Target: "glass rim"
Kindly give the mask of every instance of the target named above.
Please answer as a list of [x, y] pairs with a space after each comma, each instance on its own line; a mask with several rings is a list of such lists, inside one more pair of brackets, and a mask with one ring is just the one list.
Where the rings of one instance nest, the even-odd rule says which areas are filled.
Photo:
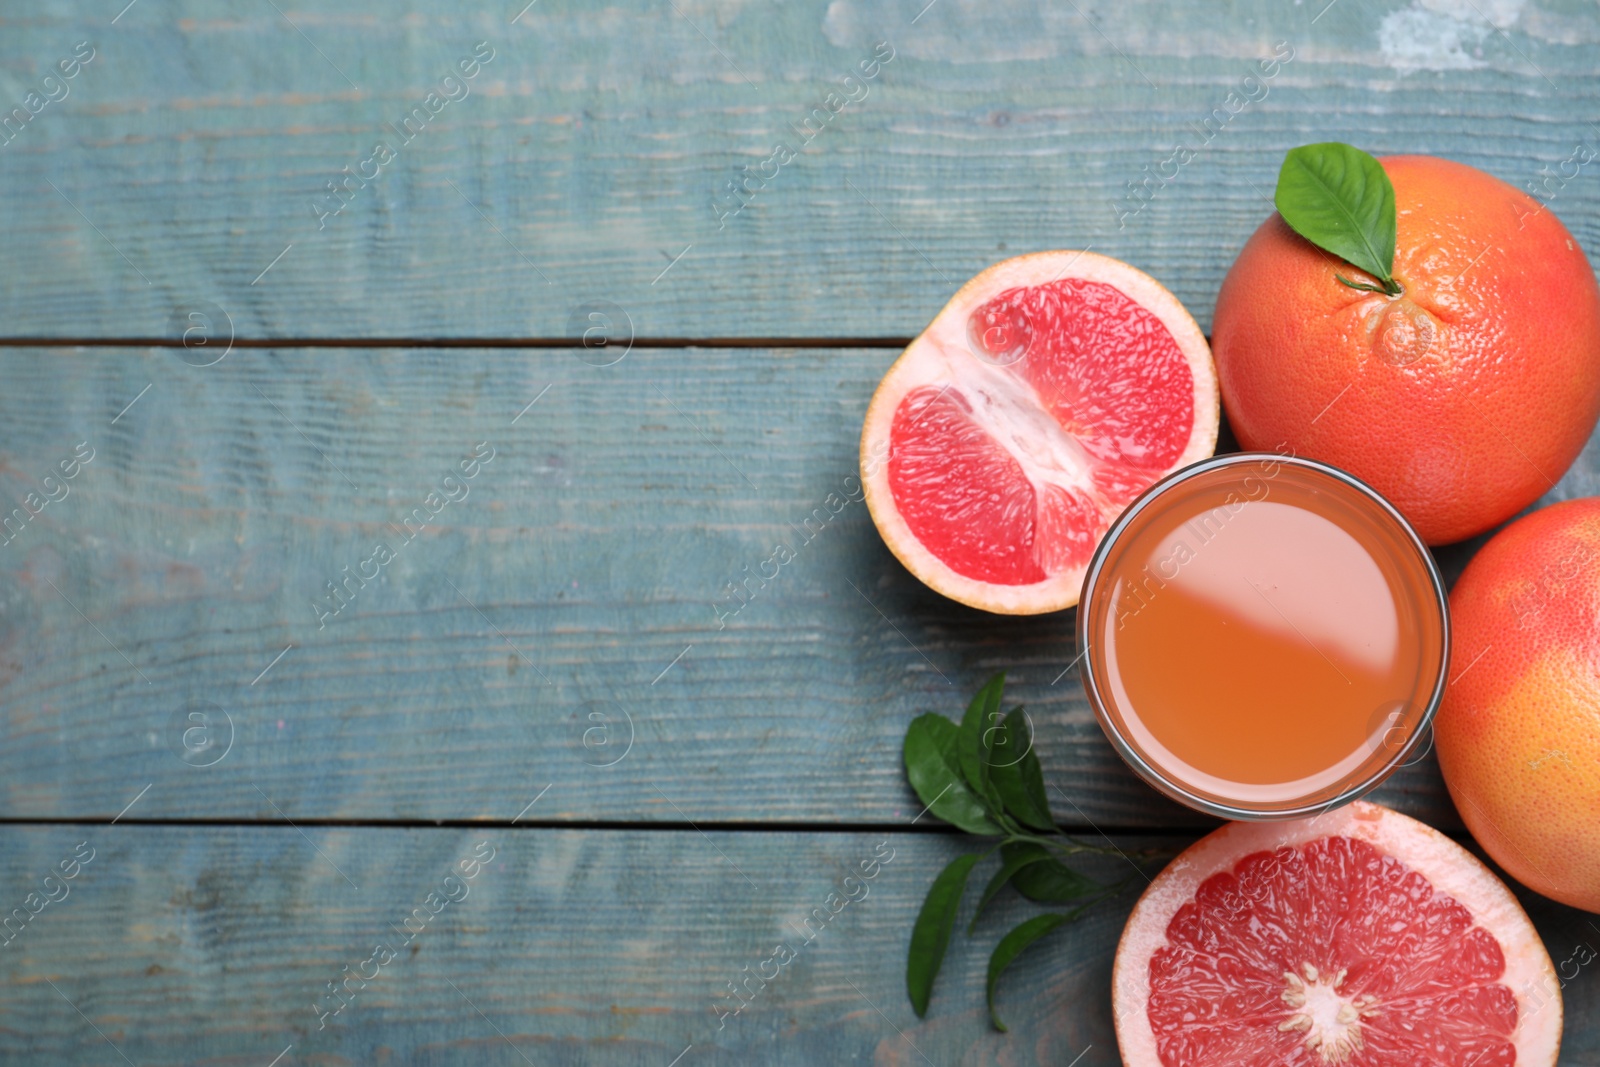
[[[1085, 572], [1074, 629], [1081, 652], [1080, 678], [1099, 725], [1118, 753], [1143, 781], [1163, 794], [1194, 809], [1226, 819], [1250, 821], [1287, 820], [1320, 814], [1348, 803], [1375, 789], [1406, 761], [1430, 730], [1447, 686], [1451, 652], [1451, 631], [1447, 589], [1437, 564], [1425, 543], [1395, 506], [1365, 482], [1332, 465], [1300, 456], [1258, 451], [1243, 451], [1208, 457], [1181, 468], [1156, 481], [1128, 505], [1102, 537]], [[1097, 658], [1089, 633], [1092, 600], [1105, 559], [1133, 520], [1166, 491], [1209, 471], [1251, 463], [1269, 462], [1298, 467], [1327, 477], [1356, 492], [1393, 520], [1422, 563], [1438, 610], [1441, 638], [1437, 674], [1427, 703], [1403, 744], [1379, 767], [1346, 784], [1333, 798], [1278, 807], [1252, 806], [1244, 802], [1228, 803], [1197, 792], [1147, 760], [1115, 723], [1106, 709], [1110, 705], [1095, 680], [1093, 663]]]

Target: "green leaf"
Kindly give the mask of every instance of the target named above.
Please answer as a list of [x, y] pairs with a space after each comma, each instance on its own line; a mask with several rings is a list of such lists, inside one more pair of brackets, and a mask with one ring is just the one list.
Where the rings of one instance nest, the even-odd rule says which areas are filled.
[[990, 752], [989, 779], [1004, 806], [1017, 820], [1034, 829], [1048, 831], [1054, 829], [1044, 785], [1041, 766], [1033, 747], [1033, 738], [1023, 709], [1019, 706], [1007, 715], [1002, 725], [991, 731], [994, 736]]
[[941, 966], [970, 871], [982, 856], [974, 853], [958, 857], [944, 868], [931, 885], [912, 931], [906, 969], [907, 990], [914, 1010], [918, 1017], [925, 1017], [934, 981]]
[[935, 713], [928, 713], [915, 718], [908, 727], [903, 748], [903, 756], [908, 780], [920, 799], [935, 816], [969, 833], [981, 835], [999, 835], [1002, 831], [990, 816], [988, 807], [962, 780], [957, 753], [959, 744], [958, 729], [949, 719]]
[[1003, 694], [1005, 676], [1002, 672], [993, 676], [978, 692], [970, 703], [959, 729], [959, 765], [965, 779], [977, 795], [986, 799], [997, 812], [1004, 806], [1001, 799], [994, 789], [989, 779], [990, 752], [995, 734], [1002, 720], [1000, 708]]
[[1019, 954], [1030, 945], [1062, 925], [1077, 917], [1077, 910], [1071, 913], [1038, 915], [1024, 922], [1012, 930], [999, 942], [991, 956], [988, 968], [986, 996], [992, 1023], [995, 1028], [1003, 1032], [1008, 1030], [996, 1013], [994, 1002], [994, 993], [997, 982], [1002, 973]]
[[1392, 277], [1396, 237], [1396, 210], [1394, 188], [1379, 162], [1370, 155], [1345, 143], [1331, 142], [1296, 147], [1288, 152], [1281, 167], [1275, 194], [1275, 205], [1288, 225], [1307, 240], [1383, 281], [1385, 291], [1392, 295], [1400, 292]]
[[1056, 904], [1071, 902], [1098, 892], [1102, 887], [1059, 861], [1043, 846], [1029, 842], [1018, 842], [1002, 845], [1002, 857], [1007, 862], [1028, 857], [1027, 863], [1020, 862], [1012, 878], [1012, 883], [1024, 897], [1037, 903]]
[[968, 935], [972, 934], [981, 915], [987, 906], [1013, 878], [1022, 869], [1050, 858], [1041, 847], [1034, 845], [1017, 846], [1004, 845], [1002, 855], [1002, 863], [984, 889], [968, 929]]

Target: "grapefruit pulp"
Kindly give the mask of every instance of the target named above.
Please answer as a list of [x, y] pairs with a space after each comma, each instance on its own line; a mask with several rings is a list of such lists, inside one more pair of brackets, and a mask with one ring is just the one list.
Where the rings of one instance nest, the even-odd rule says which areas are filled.
[[1190, 847], [1159, 875], [1134, 907], [1118, 948], [1112, 979], [1117, 1036], [1127, 1067], [1317, 1067], [1341, 1063], [1354, 1067], [1550, 1067], [1556, 1062], [1562, 1023], [1559, 985], [1539, 936], [1504, 884], [1460, 845], [1421, 823], [1378, 805], [1359, 801], [1313, 819], [1229, 824]]
[[889, 369], [868, 407], [861, 443], [862, 480], [870, 513], [891, 551], [927, 586], [964, 604], [999, 613], [1030, 615], [1076, 605], [1084, 573], [1097, 542], [1126, 504], [1161, 476], [1206, 456], [1215, 448], [1219, 414], [1218, 388], [1209, 348], [1197, 324], [1172, 293], [1128, 264], [1089, 252], [1044, 252], [1002, 261], [970, 280]]

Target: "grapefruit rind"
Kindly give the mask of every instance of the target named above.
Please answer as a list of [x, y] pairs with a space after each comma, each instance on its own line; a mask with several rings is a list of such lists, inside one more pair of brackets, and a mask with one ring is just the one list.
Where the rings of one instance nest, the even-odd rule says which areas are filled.
[[1480, 845], [1510, 876], [1536, 892], [1582, 911], [1600, 913], [1600, 756], [1600, 661], [1593, 652], [1600, 612], [1600, 496], [1558, 502], [1519, 519], [1498, 533], [1474, 556], [1452, 590], [1450, 601], [1457, 682], [1449, 687], [1433, 724], [1440, 769], [1461, 817]]
[[1116, 1033], [1125, 1067], [1155, 1067], [1161, 1063], [1148, 1014], [1151, 957], [1167, 943], [1167, 928], [1177, 910], [1193, 899], [1201, 883], [1251, 854], [1339, 835], [1363, 841], [1394, 857], [1429, 881], [1435, 890], [1465, 906], [1477, 923], [1500, 943], [1506, 966], [1500, 981], [1518, 998], [1518, 1021], [1512, 1039], [1517, 1051], [1516, 1067], [1555, 1067], [1562, 1028], [1562, 1005], [1553, 964], [1529, 918], [1502, 881], [1481, 862], [1454, 841], [1425, 824], [1379, 805], [1358, 801], [1314, 818], [1282, 822], [1234, 822], [1222, 827], [1184, 851], [1148, 887], [1132, 911], [1120, 941], [1114, 963], [1112, 996]]
[[1352, 290], [1336, 280], [1346, 266], [1298, 235], [1274, 212], [1248, 238], [1220, 285], [1211, 334], [1232, 431], [1244, 450], [1288, 451], [1338, 466], [1372, 486], [1397, 506], [1427, 544], [1452, 544], [1491, 529], [1515, 515], [1548, 491], [1584, 450], [1600, 414], [1600, 285], [1577, 239], [1540, 199], [1474, 167], [1437, 157], [1404, 155], [1379, 158], [1395, 190], [1397, 236], [1392, 274], [1405, 292], [1397, 297]]
[[[1213, 454], [1220, 420], [1220, 399], [1215, 368], [1205, 336], [1185, 307], [1161, 283], [1126, 263], [1088, 251], [1047, 251], [1007, 259], [979, 273], [964, 285], [887, 371], [867, 408], [861, 443], [861, 478], [870, 514], [889, 549], [909, 571], [930, 588], [965, 605], [999, 614], [1035, 614], [1072, 608], [1078, 602], [1087, 562], [1050, 575], [1043, 582], [1006, 586], [961, 575], [923, 546], [896, 506], [889, 483], [889, 440], [896, 409], [912, 390], [962, 375], [954, 361], [971, 358], [965, 338], [972, 313], [1006, 290], [1070, 279], [1104, 283], [1117, 289], [1161, 321], [1186, 359], [1194, 383], [1193, 420], [1187, 444], [1165, 474]], [[1103, 515], [1101, 535], [1116, 514]]]

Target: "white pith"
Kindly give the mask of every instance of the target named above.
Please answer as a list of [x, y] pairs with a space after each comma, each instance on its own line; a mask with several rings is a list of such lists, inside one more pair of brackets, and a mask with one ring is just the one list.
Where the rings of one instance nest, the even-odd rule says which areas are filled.
[[959, 391], [973, 407], [970, 419], [1006, 448], [1036, 489], [1048, 483], [1092, 492], [1091, 474], [1096, 462], [1077, 439], [1067, 432], [1048, 414], [1033, 387], [1016, 373], [973, 356], [964, 339], [953, 352], [943, 336], [929, 338], [929, 347], [944, 369], [939, 384]]
[[1318, 1053], [1322, 1064], [1343, 1064], [1364, 1047], [1362, 1020], [1382, 1012], [1378, 998], [1370, 994], [1352, 997], [1339, 991], [1347, 972], [1342, 969], [1332, 975], [1320, 974], [1315, 966], [1306, 960], [1297, 971], [1284, 971], [1285, 988], [1280, 998], [1286, 1006], [1286, 1016], [1276, 1027], [1281, 1032], [1298, 1032], [1303, 1034], [1305, 1047]]
[[[1050, 485], [1069, 488], [1099, 503], [1091, 481], [1097, 459], [1046, 413], [1030, 386], [1015, 374], [978, 356], [967, 341], [968, 320], [974, 311], [1005, 290], [1070, 278], [1102, 282], [1117, 288], [1160, 320], [1188, 361], [1195, 388], [1195, 412], [1189, 440], [1171, 470], [1210, 456], [1215, 446], [1220, 412], [1216, 374], [1208, 346], [1197, 324], [1175, 297], [1153, 279], [1127, 264], [1090, 252], [1038, 252], [997, 263], [969, 281], [889, 369], [869, 405], [862, 436], [862, 480], [869, 509], [888, 546], [908, 569], [932, 589], [965, 604], [998, 613], [1033, 614], [1070, 608], [1078, 602], [1086, 561], [1065, 567], [1041, 558], [1047, 579], [1029, 585], [1007, 586], [976, 580], [959, 574], [923, 547], [895, 507], [888, 481], [888, 446], [895, 411], [907, 394], [924, 386], [959, 391], [973, 407], [973, 420], [1011, 453], [1042, 502]], [[1101, 503], [1106, 526], [1124, 506]]]
[[[1398, 859], [1430, 882], [1435, 891], [1465, 906], [1477, 924], [1500, 944], [1506, 967], [1499, 981], [1518, 998], [1518, 1022], [1511, 1038], [1517, 1049], [1516, 1067], [1553, 1067], [1557, 1060], [1562, 1026], [1560, 987], [1549, 956], [1527, 916], [1505, 885], [1485, 866], [1454, 841], [1418, 821], [1378, 805], [1358, 801], [1315, 818], [1281, 822], [1231, 823], [1207, 836], [1177, 857], [1142, 895], [1126, 925], [1114, 962], [1112, 995], [1116, 1033], [1125, 1067], [1159, 1067], [1160, 1061], [1148, 1014], [1150, 960], [1167, 942], [1166, 929], [1177, 909], [1192, 900], [1200, 883], [1249, 854], [1334, 836], [1357, 838]], [[1259, 1024], [1285, 1028], [1298, 1015], [1309, 1016], [1303, 1030], [1308, 1039], [1316, 1029], [1323, 1063], [1361, 1062], [1358, 1040], [1367, 1021], [1385, 1011], [1383, 1003], [1357, 1003], [1343, 995], [1330, 975], [1320, 974], [1311, 982], [1301, 970], [1302, 990], [1296, 990], [1285, 973], [1283, 1012]], [[1304, 1005], [1294, 1004], [1296, 992], [1305, 995]]]

